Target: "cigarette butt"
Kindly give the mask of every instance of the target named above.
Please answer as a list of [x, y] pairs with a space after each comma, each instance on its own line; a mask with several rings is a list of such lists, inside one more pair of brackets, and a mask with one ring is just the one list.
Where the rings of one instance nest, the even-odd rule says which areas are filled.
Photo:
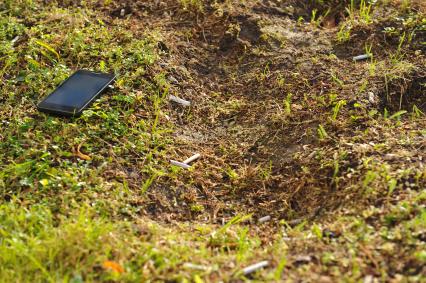
[[265, 216], [263, 217], [258, 219], [258, 222], [261, 224], [267, 222], [271, 220], [271, 216], [267, 215], [269, 216]]
[[354, 62], [355, 61], [358, 61], [367, 59], [371, 58], [371, 55], [369, 54], [365, 54], [361, 55], [353, 57]]
[[14, 45], [20, 38], [20, 36], [17, 36], [11, 40], [12, 45]]
[[191, 102], [177, 97], [172, 95], [170, 95], [169, 98], [169, 100], [177, 103], [182, 105], [186, 107], [189, 107], [191, 104]]
[[208, 270], [208, 267], [204, 266], [191, 263], [185, 263], [183, 266], [188, 269], [199, 270], [204, 271]]
[[243, 269], [242, 271], [244, 275], [247, 275], [252, 273], [258, 270], [268, 266], [269, 264], [269, 262], [267, 261], [263, 261], [249, 266]]
[[187, 164], [177, 161], [173, 160], [170, 160], [170, 162], [171, 164], [185, 169], [189, 169], [191, 166]]
[[125, 9], [121, 9], [120, 14], [121, 17], [124, 17], [125, 15]]
[[199, 153], [196, 154], [189, 158], [184, 161], [183, 162], [183, 163], [188, 164], [189, 164], [194, 161], [200, 158], [201, 156], [201, 154], [197, 154]]

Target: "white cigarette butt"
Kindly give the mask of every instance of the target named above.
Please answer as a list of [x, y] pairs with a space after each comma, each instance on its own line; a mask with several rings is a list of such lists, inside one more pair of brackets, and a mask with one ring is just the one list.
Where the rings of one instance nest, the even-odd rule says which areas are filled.
[[269, 216], [265, 216], [263, 217], [258, 219], [258, 222], [261, 224], [267, 222], [271, 220], [271, 216], [267, 215]]
[[20, 36], [17, 36], [11, 40], [11, 43], [14, 44], [19, 40]]
[[169, 98], [169, 100], [180, 104], [186, 107], [189, 107], [191, 104], [191, 102], [177, 97], [172, 95], [170, 95]]
[[189, 164], [194, 161], [200, 158], [201, 156], [201, 154], [197, 154], [199, 153], [196, 154], [189, 158], [184, 161], [183, 162], [183, 163], [188, 164]]
[[121, 9], [120, 14], [121, 17], [124, 17], [125, 15], [125, 9]]
[[185, 263], [183, 266], [186, 268], [195, 270], [199, 270], [204, 271], [208, 270], [208, 267], [204, 266], [191, 263]]
[[177, 161], [173, 160], [170, 160], [170, 162], [171, 164], [185, 169], [189, 169], [191, 166], [187, 164]]
[[269, 262], [267, 261], [263, 261], [249, 266], [243, 269], [242, 271], [244, 275], [247, 275], [256, 271], [260, 269], [268, 266], [269, 264]]
[[368, 59], [372, 56], [369, 54], [364, 54], [362, 55], [361, 55], [353, 57], [354, 62], [355, 61], [358, 61]]

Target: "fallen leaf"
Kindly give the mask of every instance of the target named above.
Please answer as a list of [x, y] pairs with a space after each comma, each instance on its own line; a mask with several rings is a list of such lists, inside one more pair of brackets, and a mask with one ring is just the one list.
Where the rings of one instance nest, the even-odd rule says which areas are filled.
[[79, 158], [83, 160], [91, 160], [91, 157], [90, 156], [85, 154], [80, 151], [82, 144], [79, 144], [76, 148], [76, 149], [73, 148], [74, 155]]
[[122, 273], [124, 272], [124, 268], [120, 265], [117, 263], [113, 261], [107, 261], [103, 262], [103, 267], [104, 269], [113, 271], [118, 273]]
[[47, 179], [43, 179], [39, 181], [40, 183], [40, 185], [41, 183], [43, 187], [47, 186], [49, 184], [49, 180]]

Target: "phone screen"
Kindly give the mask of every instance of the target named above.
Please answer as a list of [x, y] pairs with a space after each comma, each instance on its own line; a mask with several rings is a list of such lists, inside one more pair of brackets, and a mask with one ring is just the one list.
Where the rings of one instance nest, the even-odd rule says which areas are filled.
[[42, 102], [46, 104], [56, 105], [74, 109], [80, 109], [93, 99], [93, 97], [99, 93], [103, 89], [111, 82], [112, 76], [106, 75], [79, 71], [74, 74]]

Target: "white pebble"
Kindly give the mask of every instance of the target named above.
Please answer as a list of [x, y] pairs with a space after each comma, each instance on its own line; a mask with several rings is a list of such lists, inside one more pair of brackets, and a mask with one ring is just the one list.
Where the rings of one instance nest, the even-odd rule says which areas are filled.
[[374, 93], [372, 92], [368, 92], [368, 99], [371, 104], [375, 104], [376, 102], [376, 98]]

